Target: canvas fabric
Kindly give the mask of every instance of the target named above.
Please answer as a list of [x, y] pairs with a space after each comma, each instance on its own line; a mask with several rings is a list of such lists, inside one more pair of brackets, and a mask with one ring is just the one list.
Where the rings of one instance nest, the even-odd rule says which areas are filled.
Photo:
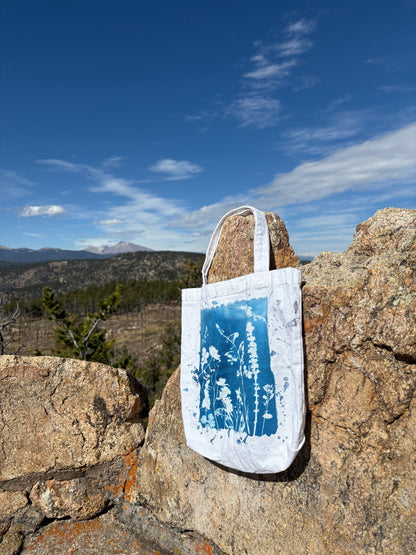
[[[287, 469], [304, 443], [305, 404], [304, 391], [300, 274], [299, 269], [291, 268], [269, 270], [270, 241], [265, 214], [253, 207], [245, 206], [230, 211], [221, 219], [212, 236], [203, 268], [203, 284], [201, 288], [183, 289], [182, 297], [181, 392], [183, 422], [188, 446], [205, 457], [231, 468], [252, 473], [276, 473]], [[207, 285], [207, 276], [225, 219], [232, 215], [253, 213], [255, 217], [254, 252], [254, 273]]]

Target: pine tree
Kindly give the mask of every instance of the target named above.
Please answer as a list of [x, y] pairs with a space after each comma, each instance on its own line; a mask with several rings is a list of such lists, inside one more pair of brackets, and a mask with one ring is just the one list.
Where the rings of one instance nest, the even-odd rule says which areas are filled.
[[143, 365], [131, 369], [132, 374], [144, 384], [148, 390], [149, 400], [149, 409], [153, 406], [155, 400], [160, 398], [164, 388], [169, 378], [179, 365], [180, 361], [180, 348], [181, 326], [180, 321], [168, 323], [165, 327], [161, 339], [161, 345], [159, 349], [145, 360]]
[[42, 303], [48, 314], [48, 318], [55, 321], [58, 326], [55, 337], [55, 345], [54, 354], [58, 356], [105, 363], [110, 364], [113, 354], [114, 340], [107, 341], [105, 337], [107, 329], [100, 328], [100, 324], [119, 308], [122, 298], [122, 285], [119, 284], [108, 297], [99, 301], [98, 311], [94, 313], [88, 313], [85, 319], [81, 320], [77, 317], [69, 314], [56, 298], [51, 288], [47, 287], [43, 289]]

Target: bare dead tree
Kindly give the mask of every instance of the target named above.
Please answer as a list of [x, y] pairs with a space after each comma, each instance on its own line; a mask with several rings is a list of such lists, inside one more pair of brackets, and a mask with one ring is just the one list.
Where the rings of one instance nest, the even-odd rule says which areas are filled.
[[0, 355], [5, 354], [5, 350], [7, 346], [11, 341], [7, 336], [7, 328], [12, 324], [17, 321], [20, 316], [20, 309], [18, 303], [10, 318], [0, 322]]

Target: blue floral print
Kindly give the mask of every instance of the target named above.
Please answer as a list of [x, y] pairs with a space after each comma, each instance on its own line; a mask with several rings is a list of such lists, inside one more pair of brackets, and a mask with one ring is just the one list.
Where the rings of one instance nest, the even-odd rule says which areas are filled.
[[267, 297], [243, 301], [239, 301], [206, 309], [201, 312], [201, 342], [200, 365], [193, 376], [200, 386], [200, 411], [199, 420], [202, 427], [220, 430], [232, 430], [252, 436], [271, 435], [275, 433], [278, 427], [275, 380], [270, 367], [270, 358], [267, 323]]

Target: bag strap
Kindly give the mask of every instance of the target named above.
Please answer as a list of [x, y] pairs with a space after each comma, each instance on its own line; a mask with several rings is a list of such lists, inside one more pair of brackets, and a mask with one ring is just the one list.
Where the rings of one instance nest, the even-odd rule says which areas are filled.
[[223, 225], [225, 221], [229, 216], [236, 215], [245, 215], [249, 213], [253, 213], [255, 218], [254, 245], [254, 272], [268, 271], [270, 267], [270, 242], [267, 221], [264, 213], [256, 208], [249, 206], [242, 206], [226, 213], [221, 219], [217, 225], [213, 233], [209, 244], [207, 250], [205, 261], [202, 270], [203, 285], [206, 285], [208, 274], [220, 237]]

